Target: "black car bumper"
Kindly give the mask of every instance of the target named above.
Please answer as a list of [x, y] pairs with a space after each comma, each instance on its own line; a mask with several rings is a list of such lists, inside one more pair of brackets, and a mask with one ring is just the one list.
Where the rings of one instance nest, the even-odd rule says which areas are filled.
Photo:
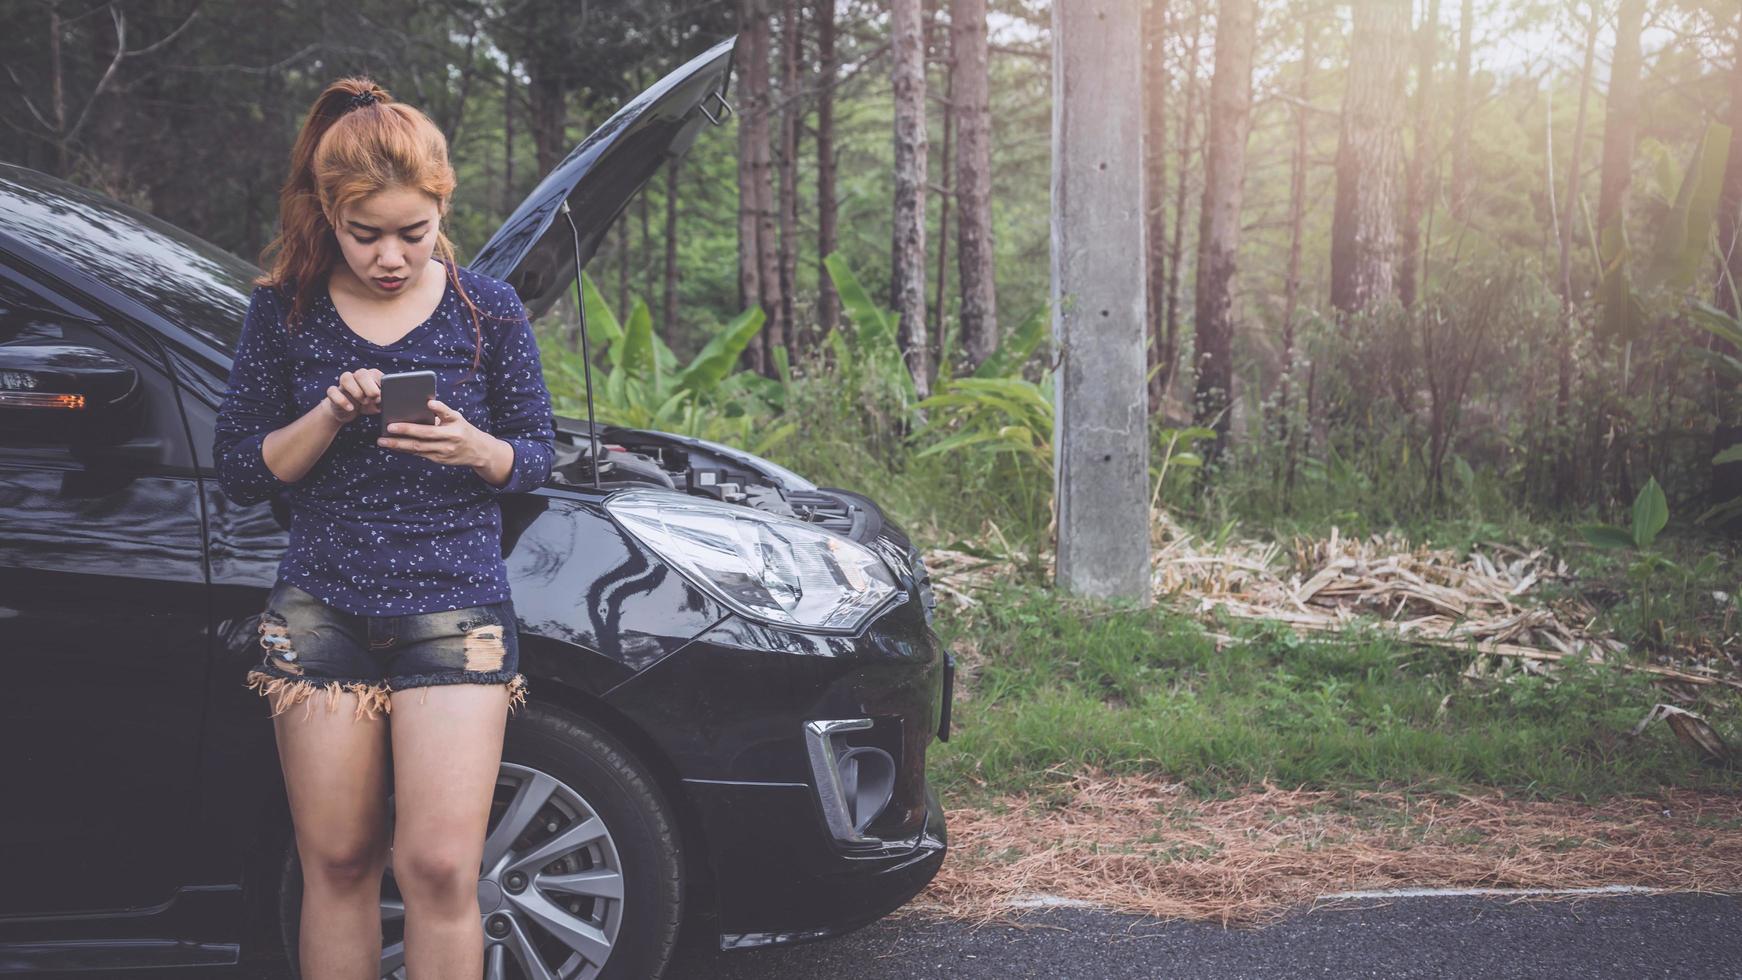
[[844, 853], [824, 828], [812, 787], [797, 785], [686, 781], [685, 787], [707, 828], [717, 887], [721, 949], [740, 949], [821, 939], [857, 929], [900, 907], [928, 884], [940, 868], [948, 845], [942, 808], [934, 792], [925, 790], [925, 822], [916, 837], [861, 854]]
[[726, 949], [796, 942], [848, 932], [887, 914], [924, 888], [942, 863], [946, 846], [942, 811], [925, 778], [926, 748], [948, 730], [944, 702], [951, 680], [950, 658], [916, 599], [892, 606], [856, 635], [820, 635], [777, 629], [734, 616], [724, 619], [676, 652], [610, 692], [605, 700], [657, 745], [681, 782], [688, 818], [708, 863], [715, 930]]

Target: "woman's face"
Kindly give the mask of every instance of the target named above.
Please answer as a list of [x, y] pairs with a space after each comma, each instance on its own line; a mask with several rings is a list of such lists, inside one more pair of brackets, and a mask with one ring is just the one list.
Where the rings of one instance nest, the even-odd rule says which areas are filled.
[[430, 266], [441, 212], [436, 200], [419, 190], [401, 186], [380, 190], [343, 209], [335, 223], [335, 235], [348, 268], [373, 296], [384, 298], [415, 292], [420, 278]]

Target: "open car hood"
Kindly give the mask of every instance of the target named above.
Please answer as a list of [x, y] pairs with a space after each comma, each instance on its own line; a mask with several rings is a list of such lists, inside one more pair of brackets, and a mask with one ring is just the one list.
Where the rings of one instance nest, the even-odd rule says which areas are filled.
[[725, 98], [736, 37], [718, 43], [663, 78], [629, 102], [577, 146], [538, 185], [476, 255], [469, 268], [512, 284], [534, 319], [546, 312], [575, 281], [574, 237], [567, 221], [558, 210], [566, 198], [579, 233], [580, 262], [586, 264], [629, 201], [667, 162], [682, 156], [708, 122], [723, 120], [728, 111]]

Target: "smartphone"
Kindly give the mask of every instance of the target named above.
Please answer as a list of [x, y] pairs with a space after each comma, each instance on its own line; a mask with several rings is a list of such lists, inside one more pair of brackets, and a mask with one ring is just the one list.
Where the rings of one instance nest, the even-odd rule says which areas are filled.
[[381, 396], [381, 423], [383, 427], [397, 421], [431, 425], [437, 422], [436, 414], [428, 407], [428, 401], [435, 396], [436, 374], [431, 369], [382, 375], [379, 381]]

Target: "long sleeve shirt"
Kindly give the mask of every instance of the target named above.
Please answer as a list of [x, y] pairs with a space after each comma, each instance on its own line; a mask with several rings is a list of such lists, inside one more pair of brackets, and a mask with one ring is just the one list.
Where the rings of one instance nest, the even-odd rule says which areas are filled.
[[[271, 287], [257, 286], [251, 296], [223, 404], [217, 416], [213, 454], [223, 491], [236, 503], [257, 503], [287, 490], [291, 516], [288, 541], [277, 575], [343, 612], [375, 616], [413, 614], [457, 609], [511, 598], [501, 544], [500, 496], [538, 488], [550, 474], [554, 453], [554, 420], [537, 345], [523, 304], [509, 284], [458, 266], [457, 278], [477, 310], [483, 348], [478, 369], [472, 369], [476, 339], [473, 317], [450, 277], [435, 313], [392, 344], [377, 345], [346, 325], [323, 288], [294, 331], [285, 326], [291, 298]], [[427, 369], [436, 372], [436, 397], [476, 427], [510, 443], [515, 454], [510, 479], [497, 488], [469, 466], [439, 463], [413, 452], [376, 445], [383, 432], [381, 414], [363, 414], [344, 425], [314, 467], [297, 482], [282, 481], [265, 464], [261, 449], [266, 435], [314, 408], [344, 372], [370, 368], [390, 373]]]

